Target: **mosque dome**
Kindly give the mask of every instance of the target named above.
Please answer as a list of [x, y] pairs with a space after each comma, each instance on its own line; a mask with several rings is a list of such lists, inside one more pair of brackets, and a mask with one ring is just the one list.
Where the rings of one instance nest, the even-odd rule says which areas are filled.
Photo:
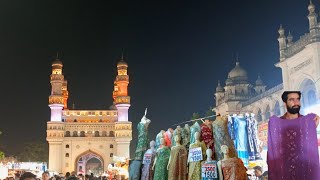
[[231, 78], [230, 80], [230, 76], [225, 82], [226, 85], [231, 85], [233, 82]]
[[236, 62], [236, 66], [229, 72], [228, 77], [233, 80], [248, 80], [248, 78], [246, 70], [243, 69], [239, 64], [239, 62]]
[[52, 65], [61, 65], [62, 66], [63, 65], [61, 61], [57, 58], [58, 59], [55, 59], [52, 63]]

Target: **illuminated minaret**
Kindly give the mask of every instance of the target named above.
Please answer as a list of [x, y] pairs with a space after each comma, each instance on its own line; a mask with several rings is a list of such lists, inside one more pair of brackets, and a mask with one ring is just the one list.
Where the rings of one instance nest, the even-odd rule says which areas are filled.
[[64, 106], [63, 109], [68, 109], [67, 103], [68, 97], [67, 81], [68, 80], [64, 80], [62, 87], [63, 102]]
[[49, 106], [51, 110], [51, 116], [50, 121], [47, 122], [47, 139], [49, 146], [49, 169], [58, 172], [62, 172], [62, 146], [64, 134], [64, 122], [62, 122], [62, 110], [64, 106], [65, 102], [65, 98], [67, 98], [66, 82], [62, 73], [62, 68], [63, 66], [61, 61], [57, 57], [52, 64], [52, 73], [50, 77], [51, 89], [51, 94], [49, 97]]
[[117, 147], [117, 156], [129, 158], [130, 154], [130, 142], [132, 139], [132, 124], [128, 119], [128, 112], [130, 105], [130, 96], [128, 96], [128, 91], [129, 77], [127, 73], [128, 64], [127, 66], [127, 64], [122, 57], [120, 61], [117, 64], [117, 74], [116, 79], [114, 82], [114, 92], [113, 90], [114, 105], [116, 106], [118, 114], [118, 120], [115, 124], [115, 132]]
[[62, 68], [63, 66], [61, 61], [57, 58], [57, 59], [53, 61], [52, 66], [52, 73], [50, 77], [51, 89], [51, 94], [49, 97], [49, 106], [51, 110], [51, 121], [57, 121], [61, 122], [62, 120], [62, 110], [64, 106], [64, 97], [63, 93], [64, 77], [62, 73]]
[[123, 122], [124, 120], [124, 122], [128, 121], [128, 110], [130, 106], [130, 96], [128, 96], [128, 91], [129, 77], [127, 73], [127, 69], [128, 67], [127, 63], [123, 60], [123, 56], [119, 62], [118, 61], [117, 68], [117, 74], [116, 79], [114, 83], [114, 90], [113, 92], [114, 104], [117, 108], [118, 112], [118, 121]]

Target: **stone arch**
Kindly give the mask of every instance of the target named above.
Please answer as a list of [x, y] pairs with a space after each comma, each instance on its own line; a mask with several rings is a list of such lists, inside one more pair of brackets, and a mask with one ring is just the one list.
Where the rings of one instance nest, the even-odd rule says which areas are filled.
[[97, 158], [101, 161], [102, 169], [103, 167], [102, 171], [104, 172], [104, 161], [102, 153], [97, 152], [99, 151], [89, 149], [89, 150], [86, 151], [78, 155], [76, 159], [75, 160], [74, 164], [75, 166], [74, 165], [75, 169], [73, 169], [77, 172], [78, 171], [77, 167], [78, 169], [78, 164], [79, 160], [83, 158], [85, 155], [89, 155], [91, 154], [97, 157], [99, 157]]
[[256, 119], [258, 123], [261, 122], [262, 122], [262, 113], [260, 108], [259, 108], [256, 115]]
[[281, 115], [280, 104], [278, 100], [276, 100], [276, 102], [274, 106], [274, 115], [279, 116]]
[[114, 137], [114, 131], [110, 131], [109, 134], [110, 137]]
[[77, 131], [73, 131], [73, 135], [71, 136], [75, 137], [78, 137], [78, 132]]
[[99, 137], [100, 135], [99, 131], [95, 131], [94, 134], [95, 137]]
[[70, 131], [66, 131], [65, 133], [65, 137], [70, 137], [71, 136]]
[[104, 137], [108, 136], [107, 135], [106, 131], [102, 131], [102, 136]]
[[265, 110], [265, 121], [268, 121], [270, 117], [271, 113], [270, 112], [270, 107], [268, 104]]
[[316, 104], [317, 102], [316, 97], [317, 99], [316, 94], [317, 90], [314, 82], [311, 80], [307, 78], [301, 82], [299, 86], [299, 90], [301, 91], [302, 95], [301, 100], [301, 104], [302, 108], [305, 108], [312, 105]]

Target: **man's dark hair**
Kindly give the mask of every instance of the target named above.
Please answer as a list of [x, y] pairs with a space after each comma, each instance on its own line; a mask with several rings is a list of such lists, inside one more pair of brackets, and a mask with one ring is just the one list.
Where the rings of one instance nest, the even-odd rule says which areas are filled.
[[262, 167], [260, 166], [256, 166], [252, 169], [257, 170], [259, 170], [262, 174]]
[[46, 171], [42, 173], [42, 175], [46, 174], [50, 176], [49, 172], [47, 171]]
[[296, 93], [300, 96], [298, 97], [301, 98], [301, 92], [299, 91], [284, 91], [281, 97], [283, 102], [285, 102], [286, 103], [288, 99], [288, 94], [295, 93]]
[[25, 172], [20, 178], [20, 180], [25, 180], [27, 178], [32, 178], [36, 180], [37, 177], [35, 177], [37, 176], [30, 172]]

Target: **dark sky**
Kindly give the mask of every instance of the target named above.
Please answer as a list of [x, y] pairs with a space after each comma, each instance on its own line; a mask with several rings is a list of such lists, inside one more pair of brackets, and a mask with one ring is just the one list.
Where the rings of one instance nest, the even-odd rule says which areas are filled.
[[[2, 83], [0, 91], [2, 102], [0, 106], [1, 122], [0, 129], [3, 133], [0, 139], [0, 144], [6, 145], [9, 151], [14, 152], [18, 150], [23, 142], [38, 140], [45, 141], [46, 123], [50, 117], [48, 98], [50, 91], [49, 77], [51, 69], [51, 63], [57, 51], [61, 52], [70, 95], [69, 104], [75, 103], [78, 109], [104, 109], [112, 104], [113, 81], [116, 75], [116, 65], [123, 48], [129, 65], [130, 84], [129, 91], [132, 102], [128, 118], [134, 123], [134, 138], [136, 138], [136, 124], [144, 114], [144, 108], [148, 106], [148, 116], [152, 121], [150, 128], [150, 139], [162, 129], [166, 129], [175, 123], [189, 120], [193, 112], [205, 112], [209, 107], [214, 105], [214, 91], [219, 79], [224, 82], [228, 73], [235, 65], [235, 53], [239, 54], [240, 65], [248, 71], [251, 82], [255, 81], [259, 73], [269, 88], [281, 82], [281, 70], [273, 66], [279, 59], [277, 36], [278, 25], [283, 24], [284, 28], [291, 31], [295, 41], [308, 30], [307, 9], [309, 0], [277, 0], [259, 1], [255, 0], [203, 1], [135, 1], [131, 0], [97, 1], [0, 1], [0, 59]], [[320, 7], [318, 1], [313, 2]]]

